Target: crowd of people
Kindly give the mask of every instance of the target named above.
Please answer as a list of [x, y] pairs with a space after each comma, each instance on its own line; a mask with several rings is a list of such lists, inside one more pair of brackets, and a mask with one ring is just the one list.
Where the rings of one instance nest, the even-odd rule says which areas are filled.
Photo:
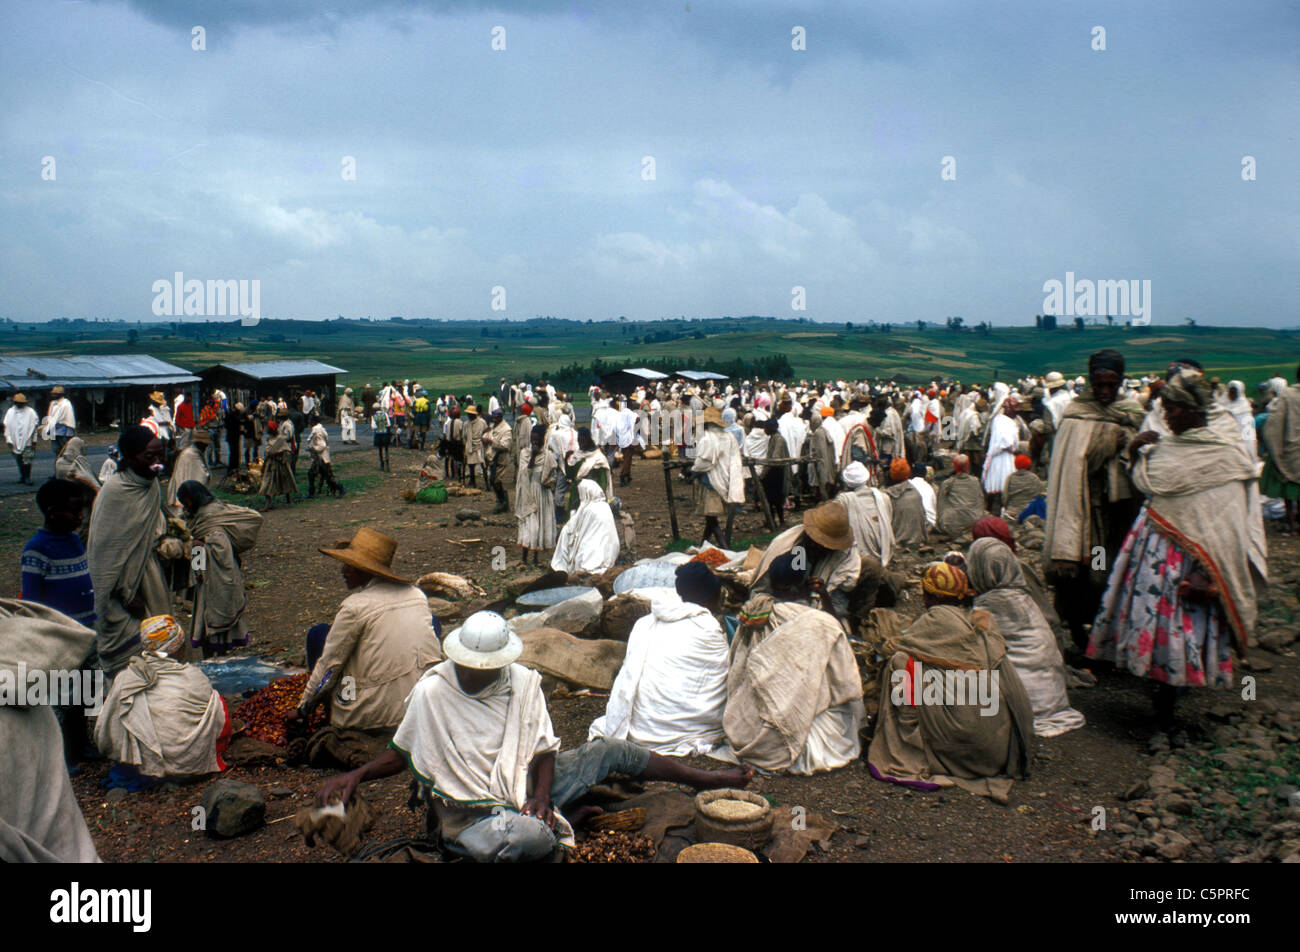
[[[1075, 379], [1056, 372], [978, 386], [940, 379], [918, 388], [884, 380], [649, 384], [621, 394], [591, 388], [591, 425], [578, 427], [571, 399], [548, 384], [502, 383], [482, 404], [397, 380], [338, 400], [344, 442], [355, 442], [355, 422], [370, 421], [382, 469], [392, 444], [430, 452], [424, 468], [494, 493], [498, 514], [513, 508], [521, 557], [587, 582], [628, 560], [630, 515], [615, 492], [633, 484], [635, 458], [666, 458], [689, 484], [701, 520], [700, 549], [720, 548], [720, 563], [684, 562], [633, 628], [605, 710], [580, 748], [561, 752], [537, 674], [518, 663], [523, 647], [509, 619], [483, 610], [445, 636], [423, 593], [394, 568], [397, 540], [372, 527], [320, 552], [339, 563], [348, 594], [333, 621], [306, 633], [308, 681], [288, 725], [301, 731], [323, 705], [330, 728], [387, 739], [383, 755], [324, 783], [317, 802], [348, 801], [361, 783], [409, 769], [450, 853], [484, 861], [540, 860], [571, 844], [585, 811], [565, 809], [610, 773], [708, 787], [744, 787], [756, 769], [810, 775], [862, 760], [877, 780], [924, 789], [953, 785], [1000, 800], [1028, 768], [1034, 741], [1085, 727], [1068, 694], [1079, 682], [1068, 660], [1151, 682], [1154, 730], [1180, 744], [1176, 699], [1190, 688], [1232, 686], [1235, 661], [1253, 641], [1258, 587], [1267, 577], [1265, 517], [1292, 534], [1300, 492], [1300, 381], [1266, 380], [1252, 404], [1242, 381], [1221, 382], [1188, 357], [1171, 361], [1163, 374], [1131, 376], [1120, 352], [1099, 350]], [[71, 418], [52, 408], [42, 422], [19, 393], [5, 417], [5, 437], [21, 461], [39, 427], [57, 441], [63, 470], [36, 493], [45, 524], [23, 551], [23, 601], [0, 603], [0, 628], [40, 627], [77, 666], [104, 671], [110, 691], [92, 730], [65, 711], [62, 749], [70, 770], [90, 738], [128, 785], [220, 770], [231, 721], [222, 699], [187, 657], [222, 655], [248, 642], [241, 557], [256, 544], [261, 515], [216, 499], [207, 485], [215, 430], [226, 432], [230, 466], [261, 460], [264, 496], [292, 495], [300, 432], [312, 457], [312, 486], [336, 488], [318, 402], [229, 405], [215, 392], [196, 417], [157, 399], [148, 418], [120, 434], [112, 472], [91, 476]], [[85, 857], [86, 837], [52, 829], [25, 806], [0, 817], [0, 857]], [[748, 508], [778, 529], [757, 558], [730, 550], [732, 518]], [[891, 631], [883, 615], [919, 580], [922, 613]], [[173, 617], [182, 592], [192, 597], [194, 623], [188, 640]], [[1042, 558], [1029, 559], [1016, 540], [1031, 527], [1042, 534]], [[732, 766], [709, 771], [688, 767], [677, 758], [703, 753]], [[67, 824], [67, 776], [54, 777], [44, 774]], [[896, 570], [903, 552], [918, 556], [915, 579]], [[864, 686], [862, 653], [879, 663]]]

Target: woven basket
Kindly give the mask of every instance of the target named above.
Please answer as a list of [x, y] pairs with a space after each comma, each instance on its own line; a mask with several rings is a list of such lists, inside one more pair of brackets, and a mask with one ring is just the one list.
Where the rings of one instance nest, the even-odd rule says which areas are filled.
[[699, 843], [683, 849], [677, 856], [676, 863], [740, 863], [757, 864], [759, 861], [753, 852], [740, 847], [724, 843]]
[[613, 830], [633, 832], [640, 830], [644, 826], [646, 818], [646, 808], [633, 808], [616, 812], [600, 814], [590, 819], [587, 824], [590, 829], [598, 831]]
[[[698, 841], [706, 843], [734, 845], [749, 850], [758, 851], [771, 840], [775, 815], [769, 802], [758, 794], [749, 791], [734, 789], [719, 789], [700, 792], [695, 799], [695, 828]], [[763, 813], [754, 820], [744, 821], [725, 820], [720, 818], [709, 809], [713, 801], [722, 799], [739, 800], [755, 804], [763, 808]]]

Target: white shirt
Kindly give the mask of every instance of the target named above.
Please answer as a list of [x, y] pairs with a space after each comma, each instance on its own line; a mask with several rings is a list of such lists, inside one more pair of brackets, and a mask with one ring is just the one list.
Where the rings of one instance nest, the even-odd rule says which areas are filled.
[[13, 452], [20, 453], [33, 443], [39, 421], [36, 412], [29, 406], [12, 405], [7, 411], [3, 421], [5, 439], [11, 444]]
[[45, 433], [46, 439], [52, 439], [55, 434], [55, 427], [60, 424], [75, 430], [76, 426], [75, 415], [70, 401], [65, 397], [60, 397], [50, 402], [47, 413]]
[[934, 527], [937, 518], [936, 507], [936, 491], [924, 478], [919, 476], [910, 478], [909, 482], [915, 487], [922, 500], [928, 526]]

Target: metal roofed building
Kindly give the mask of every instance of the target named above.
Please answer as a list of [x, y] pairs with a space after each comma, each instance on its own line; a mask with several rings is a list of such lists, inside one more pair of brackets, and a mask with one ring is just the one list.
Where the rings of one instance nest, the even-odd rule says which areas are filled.
[[626, 368], [604, 374], [600, 380], [601, 389], [613, 393], [630, 394], [639, 386], [651, 387], [658, 381], [667, 380], [669, 375], [645, 368]]
[[148, 406], [148, 393], [164, 388], [169, 401], [177, 388], [183, 389], [194, 399], [200, 379], [183, 368], [144, 354], [110, 355], [82, 355], [67, 357], [28, 356], [20, 355], [0, 355], [0, 388], [7, 397], [23, 391], [32, 406], [43, 416], [53, 386], [62, 386], [73, 405], [80, 427], [137, 419]]
[[335, 409], [337, 377], [348, 371], [313, 359], [289, 359], [282, 360], [220, 363], [199, 371], [199, 375], [207, 387], [219, 387], [226, 392], [232, 403], [241, 402], [249, 406], [254, 398], [264, 396], [283, 397], [287, 400], [295, 400], [309, 389], [321, 400], [323, 416], [333, 415]]
[[709, 381], [726, 381], [730, 379], [728, 375], [707, 371], [685, 370], [679, 370], [674, 373], [674, 376], [697, 383]]

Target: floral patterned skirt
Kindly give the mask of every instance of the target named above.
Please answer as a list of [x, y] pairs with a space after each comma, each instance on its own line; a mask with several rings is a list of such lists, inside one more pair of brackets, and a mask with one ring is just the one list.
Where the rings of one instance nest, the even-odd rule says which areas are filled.
[[1231, 646], [1232, 631], [1220, 601], [1192, 602], [1179, 599], [1176, 588], [1196, 567], [1196, 561], [1149, 520], [1144, 505], [1118, 556], [1093, 625], [1086, 656], [1111, 661], [1135, 675], [1177, 686], [1229, 687], [1233, 684]]

